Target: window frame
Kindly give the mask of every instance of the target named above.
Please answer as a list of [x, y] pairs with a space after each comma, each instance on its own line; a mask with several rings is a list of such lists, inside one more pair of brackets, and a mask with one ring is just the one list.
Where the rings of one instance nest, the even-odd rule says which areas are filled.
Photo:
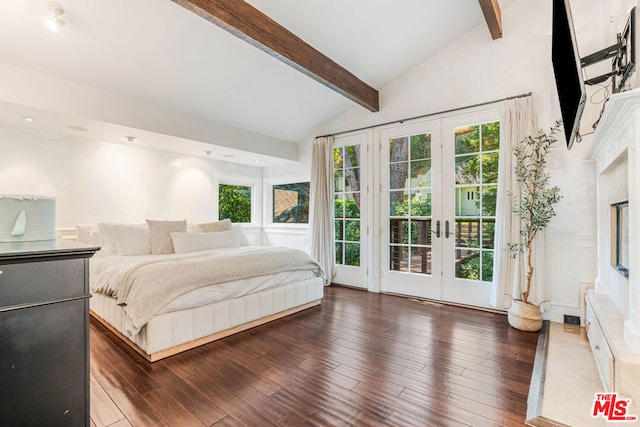
[[260, 227], [260, 212], [261, 208], [260, 204], [261, 198], [261, 181], [259, 178], [243, 177], [225, 174], [218, 177], [215, 183], [215, 190], [216, 196], [214, 205], [214, 216], [216, 220], [220, 220], [219, 215], [219, 199], [220, 195], [219, 190], [219, 185], [230, 185], [250, 187], [251, 189], [251, 222], [246, 223], [244, 222], [239, 224]]
[[[306, 175], [292, 175], [290, 176], [266, 179], [264, 180], [263, 201], [263, 222], [264, 226], [272, 228], [281, 227], [295, 229], [307, 229], [310, 223], [273, 223], [273, 206], [274, 202], [273, 197], [273, 187], [279, 185], [310, 182], [310, 177]], [[311, 198], [310, 196], [309, 205], [309, 220], [311, 215]]]

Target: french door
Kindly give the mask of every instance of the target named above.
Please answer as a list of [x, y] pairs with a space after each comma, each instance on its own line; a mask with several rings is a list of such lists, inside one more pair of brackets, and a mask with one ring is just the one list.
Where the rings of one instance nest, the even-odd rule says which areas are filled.
[[381, 153], [380, 218], [382, 223], [381, 256], [380, 274], [382, 291], [410, 295], [438, 300], [442, 299], [442, 251], [441, 247], [442, 225], [442, 164], [440, 160], [442, 154], [440, 121], [427, 121], [419, 123], [386, 129], [380, 132]]
[[368, 195], [368, 149], [371, 131], [367, 131], [337, 137], [334, 141], [333, 157], [334, 161], [334, 210], [335, 276], [331, 282], [366, 289], [370, 281], [368, 268], [370, 256], [369, 245], [369, 224], [370, 201]]
[[488, 307], [493, 270], [493, 263], [500, 129], [495, 110], [474, 113], [386, 128], [380, 131], [380, 219], [381, 226], [379, 275], [381, 291], [484, 307]]

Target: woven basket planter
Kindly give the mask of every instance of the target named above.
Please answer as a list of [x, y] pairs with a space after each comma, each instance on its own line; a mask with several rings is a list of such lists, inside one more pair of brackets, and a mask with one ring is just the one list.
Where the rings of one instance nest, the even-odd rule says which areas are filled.
[[540, 307], [535, 305], [524, 303], [521, 301], [514, 300], [508, 311], [508, 320], [510, 325], [518, 330], [535, 332], [541, 329], [543, 318], [540, 312]]

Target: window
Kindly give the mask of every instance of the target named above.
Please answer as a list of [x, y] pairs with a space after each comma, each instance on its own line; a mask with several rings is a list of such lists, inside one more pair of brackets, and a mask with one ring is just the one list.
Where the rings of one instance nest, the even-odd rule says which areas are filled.
[[272, 223], [287, 223], [306, 224], [309, 220], [309, 196], [310, 182], [300, 182], [296, 183], [273, 185], [272, 190], [273, 209], [272, 210]]
[[229, 218], [233, 223], [248, 223], [252, 222], [252, 199], [253, 187], [245, 185], [221, 184], [218, 187], [218, 217], [220, 220]]

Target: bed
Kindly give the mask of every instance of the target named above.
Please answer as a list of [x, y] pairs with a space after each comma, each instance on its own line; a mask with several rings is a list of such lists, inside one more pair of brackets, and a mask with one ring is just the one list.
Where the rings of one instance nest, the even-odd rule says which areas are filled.
[[325, 278], [321, 266], [303, 251], [287, 248], [249, 245], [238, 225], [223, 221], [187, 227], [185, 221], [148, 221], [147, 224], [125, 224], [103, 223], [96, 225], [78, 225], [77, 240], [100, 245], [102, 249], [90, 260], [91, 315], [149, 361], [153, 362], [227, 336], [318, 305], [322, 301]]

